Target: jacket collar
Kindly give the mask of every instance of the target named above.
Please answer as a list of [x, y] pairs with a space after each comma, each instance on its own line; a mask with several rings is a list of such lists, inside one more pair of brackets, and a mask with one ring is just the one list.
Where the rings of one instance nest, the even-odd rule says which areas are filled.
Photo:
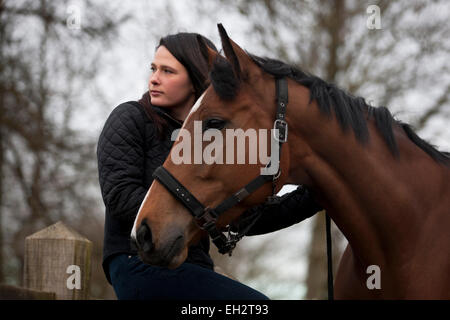
[[184, 123], [180, 121], [171, 116], [166, 110], [166, 109], [156, 106], [152, 105], [152, 108], [161, 116], [170, 121], [177, 126], [181, 127], [183, 124]]

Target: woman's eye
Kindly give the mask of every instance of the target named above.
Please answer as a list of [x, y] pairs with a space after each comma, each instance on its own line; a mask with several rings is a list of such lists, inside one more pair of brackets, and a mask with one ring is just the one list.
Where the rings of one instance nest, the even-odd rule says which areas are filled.
[[205, 120], [204, 125], [204, 131], [205, 131], [209, 129], [216, 129], [220, 130], [224, 128], [226, 124], [226, 121], [222, 119], [213, 118]]

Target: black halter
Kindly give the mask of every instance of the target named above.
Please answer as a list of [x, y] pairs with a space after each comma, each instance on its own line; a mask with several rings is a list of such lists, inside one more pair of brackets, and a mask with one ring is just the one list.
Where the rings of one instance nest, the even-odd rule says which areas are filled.
[[[194, 217], [200, 228], [206, 230], [209, 234], [213, 242], [222, 254], [229, 253], [230, 255], [236, 244], [246, 233], [252, 224], [244, 230], [234, 234], [228, 229], [228, 237], [216, 227], [216, 223], [219, 216], [240, 202], [268, 182], [272, 182], [272, 195], [269, 196], [266, 203], [271, 204], [275, 204], [278, 198], [275, 194], [275, 182], [279, 177], [281, 173], [280, 163], [278, 163], [278, 172], [273, 175], [260, 175], [227, 199], [214, 208], [205, 207], [166, 169], [162, 165], [154, 171], [153, 176], [185, 206]], [[288, 91], [287, 80], [284, 78], [276, 78], [276, 88], [277, 110], [274, 125], [274, 129], [278, 129], [278, 133], [275, 137], [279, 144], [279, 162], [281, 158], [281, 145], [287, 141], [288, 126], [285, 120], [287, 103], [288, 103]], [[270, 161], [266, 167], [270, 167]]]

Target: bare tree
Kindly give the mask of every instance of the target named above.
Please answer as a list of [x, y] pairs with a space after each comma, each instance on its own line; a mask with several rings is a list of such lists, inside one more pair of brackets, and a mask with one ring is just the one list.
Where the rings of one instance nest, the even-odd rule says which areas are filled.
[[[87, 1], [73, 5], [70, 1], [58, 2], [42, 0], [38, 1], [0, 1], [0, 70], [0, 184], [1, 192], [0, 207], [0, 282], [21, 283], [24, 242], [26, 236], [61, 219], [69, 222], [89, 238], [98, 234], [102, 227], [98, 215], [97, 175], [95, 163], [95, 140], [73, 126], [78, 114], [85, 111], [88, 106], [81, 105], [80, 93], [95, 85], [94, 80], [99, 64], [99, 57], [117, 33], [118, 27], [126, 21], [127, 15], [118, 13], [113, 6]], [[100, 248], [102, 239], [95, 239]], [[87, 227], [96, 226], [95, 230]]]

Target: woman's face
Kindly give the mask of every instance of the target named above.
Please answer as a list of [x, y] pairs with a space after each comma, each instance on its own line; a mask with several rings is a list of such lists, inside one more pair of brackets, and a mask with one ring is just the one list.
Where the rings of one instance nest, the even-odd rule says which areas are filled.
[[149, 83], [149, 91], [151, 99], [151, 103], [156, 106], [171, 108], [190, 108], [195, 100], [194, 89], [186, 69], [169, 51], [166, 47], [160, 46], [156, 51], [151, 67], [152, 72]]

